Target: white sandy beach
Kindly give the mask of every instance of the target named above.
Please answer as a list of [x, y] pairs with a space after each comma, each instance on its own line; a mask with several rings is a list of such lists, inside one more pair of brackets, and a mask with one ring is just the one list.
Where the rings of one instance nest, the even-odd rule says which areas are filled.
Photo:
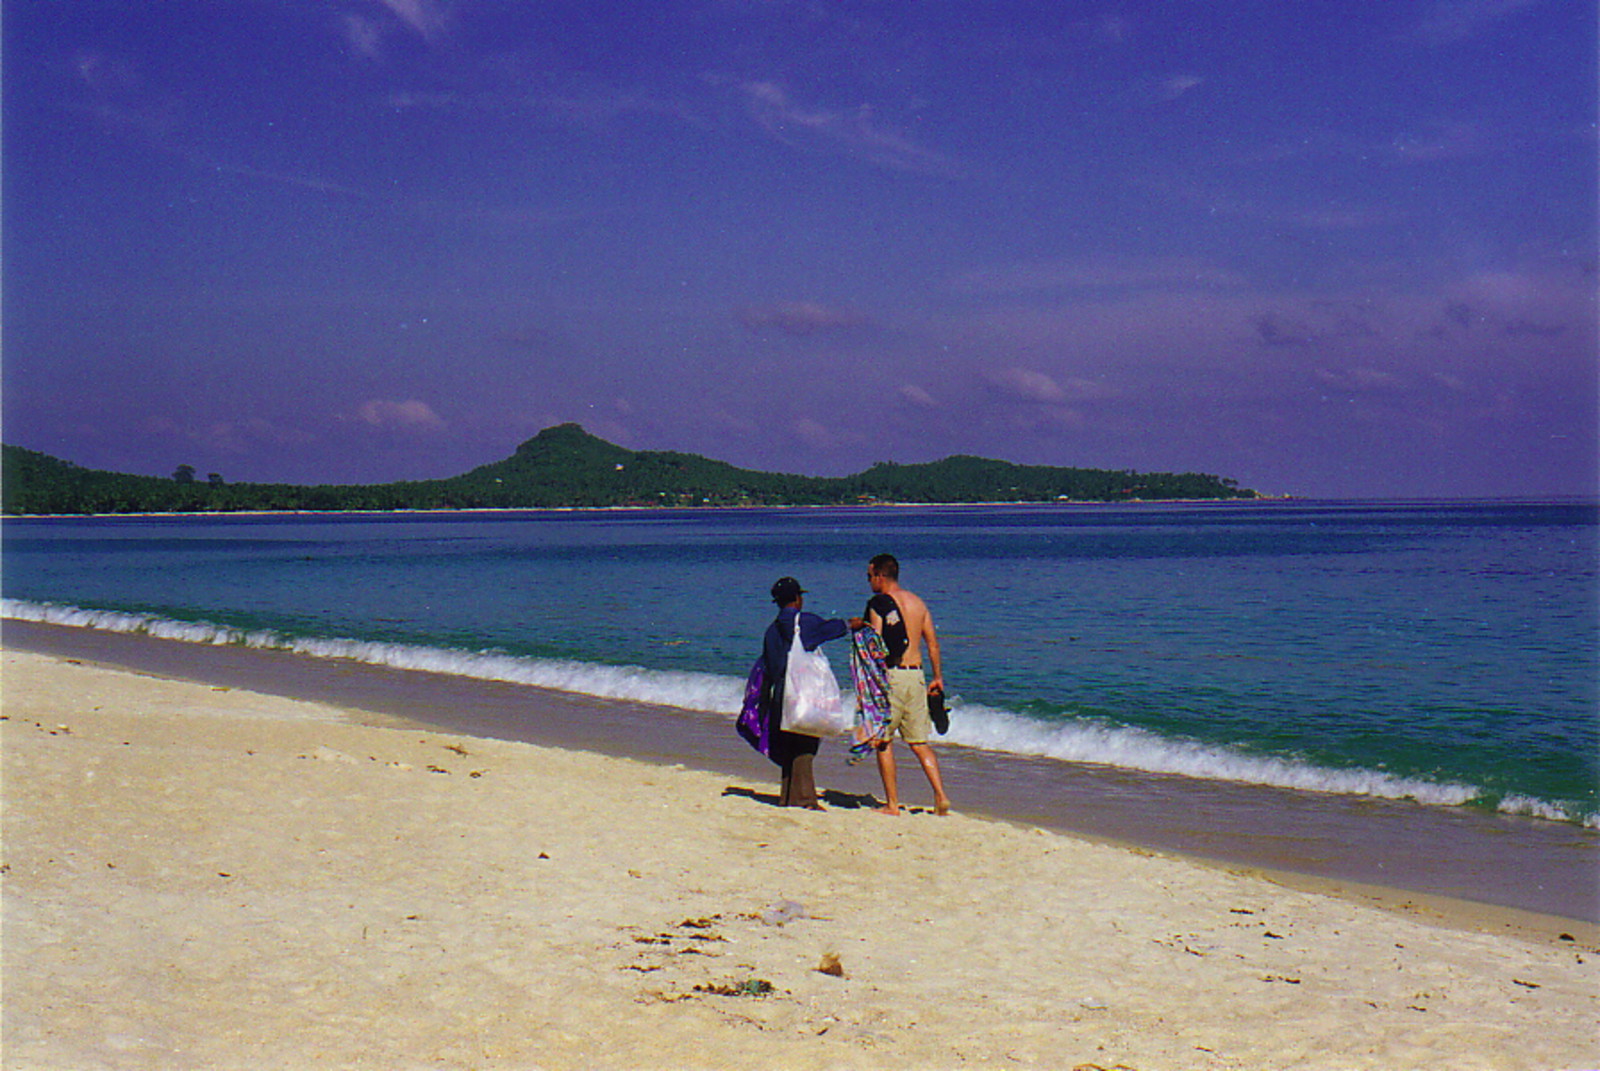
[[1289, 887], [1264, 877], [969, 817], [887, 819], [862, 808], [800, 813], [769, 806], [772, 785], [582, 753], [443, 735], [310, 704], [7, 651], [3, 679], [4, 746], [3, 1063], [4, 1068], [946, 1068], [1594, 1068], [1600, 1065], [1600, 953], [1594, 928], [1548, 920], [1514, 928], [1466, 909], [1389, 906]]

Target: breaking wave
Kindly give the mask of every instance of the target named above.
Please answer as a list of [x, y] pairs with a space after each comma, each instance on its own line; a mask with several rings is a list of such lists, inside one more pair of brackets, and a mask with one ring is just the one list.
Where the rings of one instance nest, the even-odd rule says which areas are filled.
[[[1558, 804], [1512, 793], [1496, 800], [1478, 785], [1401, 776], [1368, 769], [1342, 769], [1161, 735], [1138, 728], [1083, 721], [1052, 723], [960, 699], [947, 742], [973, 748], [1202, 779], [1325, 793], [1411, 801], [1435, 806], [1491, 805], [1501, 812], [1600, 828], [1600, 815], [1572, 812]], [[241, 646], [531, 686], [736, 716], [743, 696], [743, 680], [715, 674], [664, 670], [341, 638], [296, 637], [269, 630], [249, 630], [202, 621], [180, 621], [153, 615], [0, 598], [0, 618], [142, 635], [199, 644]]]
[[339, 638], [296, 637], [270, 630], [249, 630], [203, 621], [180, 621], [153, 615], [0, 599], [0, 617], [49, 624], [79, 627], [215, 646], [236, 646], [289, 652], [327, 659], [343, 659], [383, 667], [430, 672], [491, 681], [517, 683], [608, 698], [735, 714], [742, 699], [743, 682], [718, 675], [517, 656], [489, 651], [473, 652], [417, 645]]

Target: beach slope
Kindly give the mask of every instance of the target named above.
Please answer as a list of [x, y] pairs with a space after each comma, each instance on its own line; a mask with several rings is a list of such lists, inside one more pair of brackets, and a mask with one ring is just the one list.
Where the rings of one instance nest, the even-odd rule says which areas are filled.
[[1264, 877], [996, 822], [916, 814], [894, 821], [846, 800], [825, 814], [777, 809], [768, 784], [572, 751], [440, 734], [325, 706], [108, 669], [34, 654], [5, 652], [3, 684], [3, 1066], [7, 1068], [922, 1068], [1004, 1066], [1135, 1068], [1574, 1068], [1599, 1066], [1600, 958], [1593, 933], [1486, 932], [1419, 908], [1403, 911], [1286, 887]]

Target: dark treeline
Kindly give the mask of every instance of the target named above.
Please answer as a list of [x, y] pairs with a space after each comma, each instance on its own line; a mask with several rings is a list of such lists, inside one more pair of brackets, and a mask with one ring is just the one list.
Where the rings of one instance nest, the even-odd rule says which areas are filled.
[[171, 478], [130, 475], [84, 468], [39, 452], [5, 445], [0, 500], [7, 515], [153, 512], [333, 511], [642, 506], [825, 505], [873, 503], [963, 503], [1209, 499], [1249, 499], [1259, 497], [1230, 480], [1202, 474], [1167, 474], [1022, 465], [961, 455], [917, 466], [881, 463], [857, 475], [833, 478], [757, 472], [692, 454], [626, 450], [568, 424], [547, 429], [521, 445], [511, 457], [447, 479], [366, 485], [314, 485], [230, 483], [214, 473], [201, 480], [190, 466], [180, 466]]

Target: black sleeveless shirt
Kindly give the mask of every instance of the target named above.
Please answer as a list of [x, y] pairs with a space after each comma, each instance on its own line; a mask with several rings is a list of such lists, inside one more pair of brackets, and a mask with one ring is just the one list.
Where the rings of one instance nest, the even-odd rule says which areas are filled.
[[895, 600], [888, 594], [880, 593], [872, 596], [867, 605], [867, 617], [875, 611], [882, 620], [881, 635], [888, 653], [887, 665], [892, 668], [898, 668], [904, 655], [910, 646], [906, 625]]

